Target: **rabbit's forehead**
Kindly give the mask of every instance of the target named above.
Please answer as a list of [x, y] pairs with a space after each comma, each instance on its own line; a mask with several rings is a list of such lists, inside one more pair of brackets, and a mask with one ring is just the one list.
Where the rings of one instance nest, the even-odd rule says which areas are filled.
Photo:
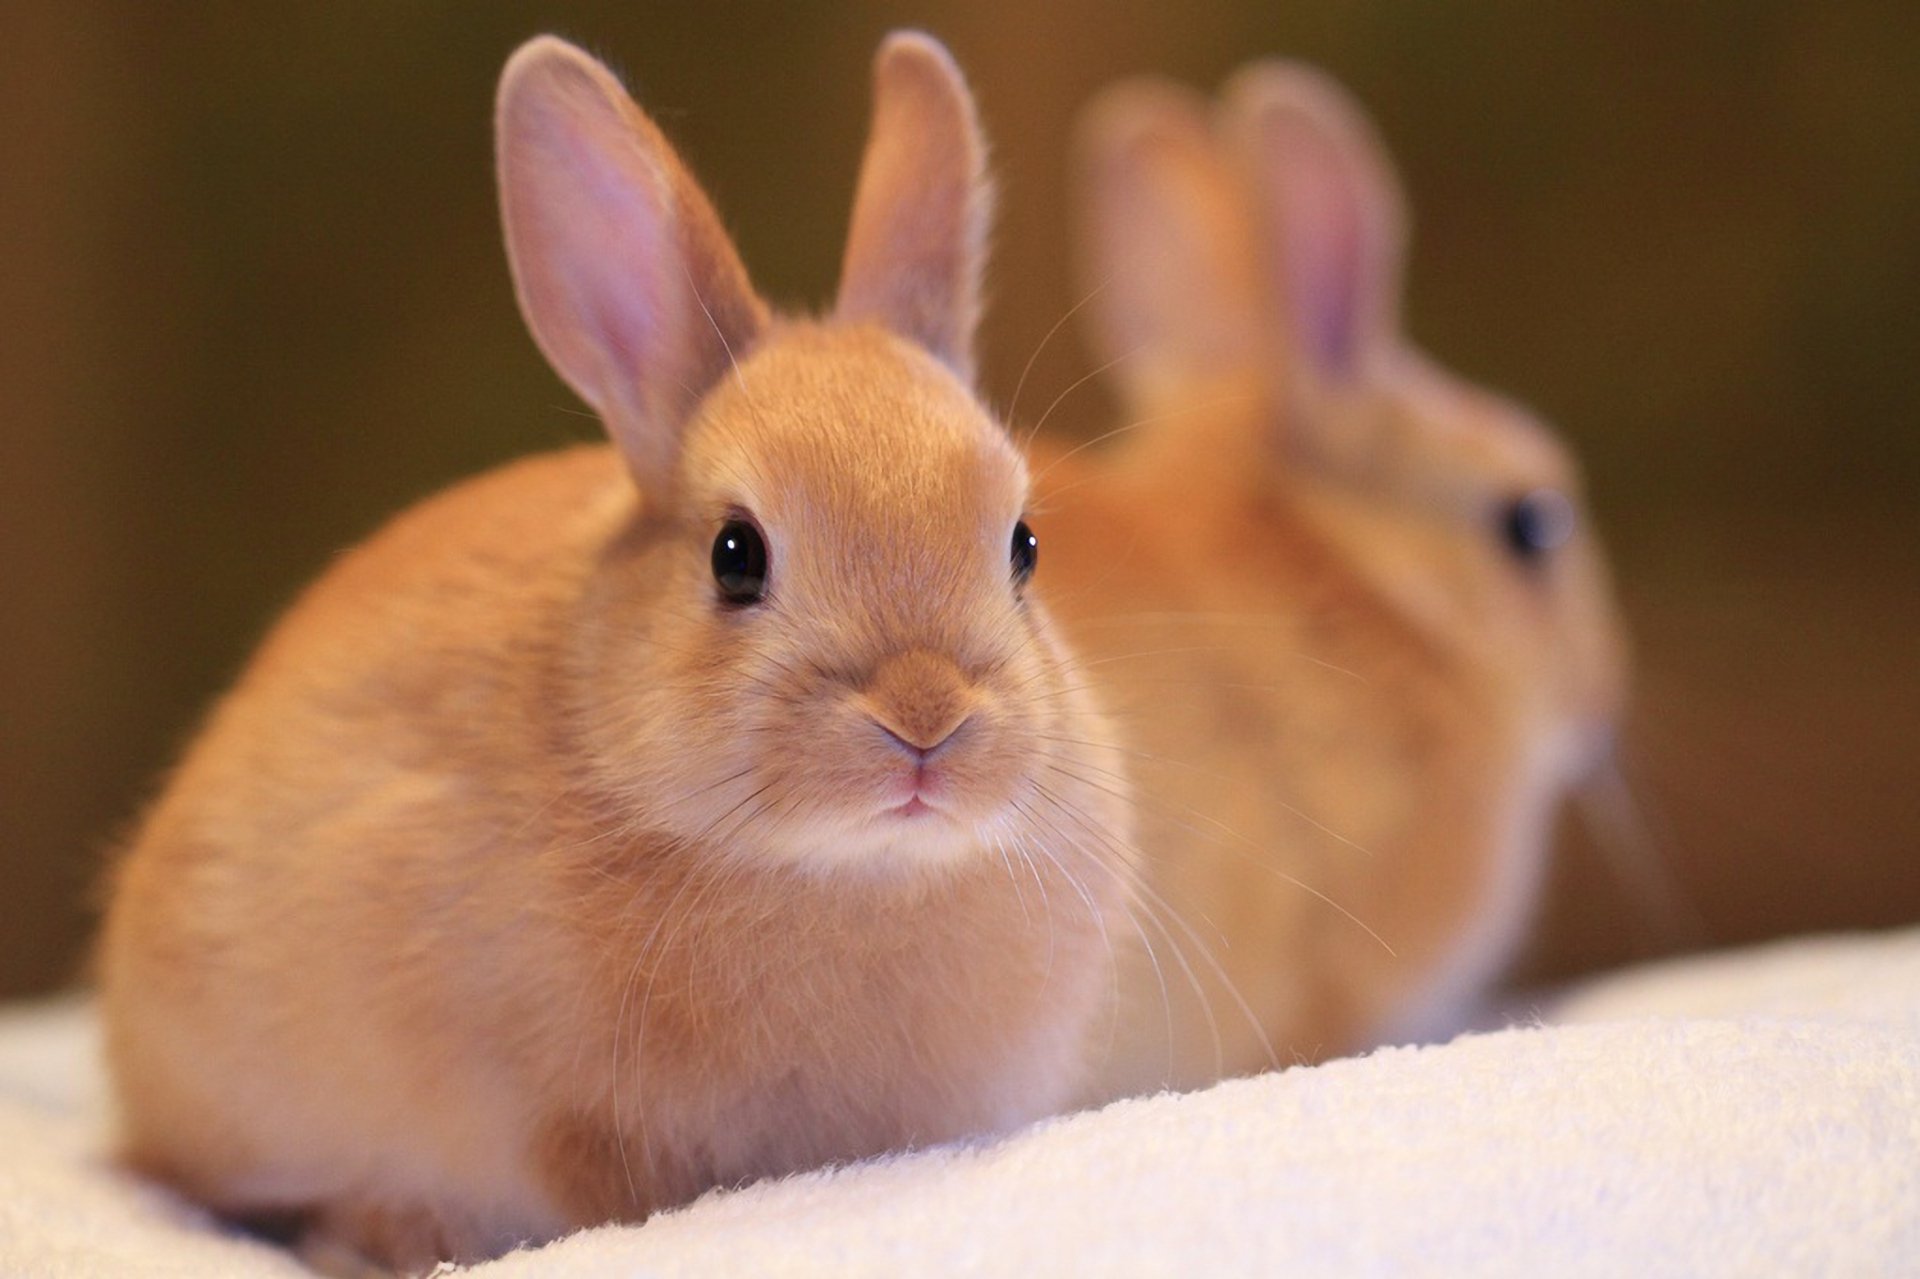
[[790, 535], [832, 541], [884, 539], [970, 555], [971, 533], [1000, 530], [1020, 514], [1026, 490], [1026, 472], [1006, 433], [943, 365], [898, 341], [868, 330], [811, 329], [780, 336], [741, 366], [740, 376], [714, 396], [702, 428], [689, 443], [689, 466], [708, 499], [738, 505]]
[[1420, 384], [1413, 394], [1399, 396], [1388, 406], [1396, 438], [1410, 455], [1405, 462], [1428, 477], [1431, 482], [1467, 495], [1486, 494], [1505, 495], [1544, 487], [1570, 491], [1578, 488], [1578, 472], [1570, 454], [1547, 428], [1519, 405], [1468, 385], [1433, 379]]

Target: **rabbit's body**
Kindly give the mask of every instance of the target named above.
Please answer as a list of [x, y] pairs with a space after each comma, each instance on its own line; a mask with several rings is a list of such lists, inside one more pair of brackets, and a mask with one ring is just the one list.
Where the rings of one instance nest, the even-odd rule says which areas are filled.
[[1072, 583], [1055, 608], [1122, 733], [1137, 801], [1143, 865], [1161, 924], [1128, 960], [1128, 1017], [1105, 1091], [1120, 1094], [1341, 1054], [1382, 1039], [1448, 1029], [1491, 979], [1519, 939], [1542, 879], [1547, 825], [1582, 743], [1534, 740], [1531, 725], [1504, 718], [1518, 691], [1501, 680], [1501, 667], [1449, 656], [1449, 642], [1363, 585], [1364, 569], [1344, 549], [1340, 494], [1256, 492], [1203, 451], [1141, 449], [1126, 459], [1036, 461], [1050, 568]]
[[[1126, 976], [1127, 1012], [1105, 1092], [1183, 1085], [1454, 1027], [1515, 947], [1543, 879], [1550, 820], [1560, 798], [1606, 742], [1622, 693], [1622, 646], [1596, 542], [1576, 525], [1579, 475], [1559, 444], [1522, 409], [1439, 370], [1408, 344], [1395, 325], [1401, 231], [1398, 190], [1363, 118], [1335, 85], [1304, 69], [1272, 64], [1241, 75], [1217, 114], [1181, 91], [1151, 84], [1117, 89], [1090, 115], [1085, 147], [1092, 314], [1120, 377], [1124, 415], [1110, 442], [1040, 457], [1034, 470], [1058, 613], [1117, 719], [1133, 770], [1149, 898], [1164, 920]], [[1514, 531], [1520, 518], [1566, 523]]]
[[[523, 1203], [518, 1238], [676, 1202], [711, 1184], [1010, 1125], [1058, 1107], [1077, 1061], [1082, 1018], [1058, 1015], [1106, 993], [1099, 920], [1077, 906], [1041, 923], [1038, 873], [1063, 905], [1078, 898], [1044, 861], [1016, 881], [996, 855], [938, 873], [820, 877], [800, 868], [741, 874], [739, 847], [660, 849], [646, 832], [622, 833], [619, 805], [573, 768], [559, 740], [582, 731], [594, 708], [566, 706], [567, 668], [595, 635], [573, 613], [591, 559], [617, 545], [633, 522], [633, 488], [611, 448], [585, 448], [523, 461], [442, 494], [351, 554], [287, 615], [151, 815], [120, 883], [115, 933], [142, 952], [106, 986], [116, 1038], [139, 1062], [121, 1076], [155, 1168], [217, 1204], [256, 1209], [359, 1194], [408, 1201], [458, 1178]], [[395, 1133], [406, 1133], [410, 1168], [380, 1166]], [[522, 1152], [555, 1148], [544, 1186]], [[1111, 903], [1114, 879], [1082, 873], [1092, 892]], [[755, 935], [780, 938], [777, 949], [737, 945]], [[247, 1082], [276, 1063], [256, 1102]]]
[[[422, 504], [337, 563], [284, 618], [201, 735], [140, 831], [118, 875], [100, 957], [108, 1043], [131, 1159], [228, 1214], [303, 1218], [310, 1241], [413, 1269], [683, 1202], [709, 1187], [1013, 1125], [1061, 1106], [1083, 1086], [1087, 1038], [1112, 991], [1113, 945], [1130, 890], [1122, 761], [1008, 545], [1025, 501], [1026, 474], [1009, 438], [967, 390], [978, 162], [964, 90], [938, 47], [908, 38], [882, 53], [877, 124], [839, 314], [817, 324], [768, 318], [682, 171], [602, 69], [554, 41], [519, 54], [503, 87], [503, 182], [522, 305], [550, 358], [605, 416], [618, 448], [580, 448], [507, 466]], [[903, 263], [891, 215], [902, 201], [923, 242]], [[890, 173], [902, 137], [931, 134], [917, 164]], [[623, 275], [619, 244], [630, 234], [655, 244]]]

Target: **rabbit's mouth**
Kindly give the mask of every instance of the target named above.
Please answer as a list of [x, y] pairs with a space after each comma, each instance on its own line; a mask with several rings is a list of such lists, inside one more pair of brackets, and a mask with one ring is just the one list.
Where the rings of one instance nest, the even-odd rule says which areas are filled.
[[914, 821], [935, 817], [952, 817], [947, 806], [952, 797], [951, 771], [940, 762], [927, 758], [926, 752], [916, 752], [914, 756], [888, 778], [881, 816]]
[[953, 809], [950, 783], [941, 770], [923, 765], [901, 775], [889, 785], [881, 806], [874, 816], [873, 826], [878, 830], [897, 832], [908, 835], [931, 832], [942, 826], [960, 828], [963, 824]]

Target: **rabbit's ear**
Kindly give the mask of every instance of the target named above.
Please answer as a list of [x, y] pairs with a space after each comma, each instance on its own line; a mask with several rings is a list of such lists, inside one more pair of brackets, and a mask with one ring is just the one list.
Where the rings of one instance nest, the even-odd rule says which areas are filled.
[[974, 375], [974, 337], [978, 316], [992, 190], [985, 175], [985, 151], [972, 98], [961, 75], [943, 46], [922, 33], [895, 33], [883, 43], [875, 59], [873, 121], [858, 183], [836, 308], [838, 319], [873, 322], [924, 346], [970, 383]]
[[1236, 74], [1225, 94], [1225, 128], [1247, 167], [1264, 221], [1270, 284], [1287, 345], [1280, 355], [1284, 363], [1300, 362], [1329, 383], [1349, 379], [1397, 339], [1406, 221], [1403, 197], [1395, 174], [1367, 118], [1350, 96], [1328, 76], [1304, 65], [1276, 61], [1253, 64]]
[[1124, 394], [1135, 407], [1190, 392], [1197, 383], [1259, 366], [1266, 355], [1256, 232], [1242, 190], [1218, 153], [1202, 99], [1181, 87], [1154, 80], [1135, 80], [1106, 90], [1082, 116], [1076, 150], [1083, 283], [1088, 295], [1096, 358], [1116, 368]]
[[710, 204], [656, 126], [640, 111], [607, 68], [565, 41], [540, 36], [518, 49], [504, 70], [497, 103], [497, 164], [506, 241], [519, 303], [535, 339], [558, 374], [600, 415], [643, 490], [656, 495], [669, 488], [686, 417], [763, 331], [768, 315]]

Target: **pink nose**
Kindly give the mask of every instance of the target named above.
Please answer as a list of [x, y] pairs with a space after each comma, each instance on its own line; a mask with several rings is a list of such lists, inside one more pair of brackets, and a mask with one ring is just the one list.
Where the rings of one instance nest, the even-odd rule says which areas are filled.
[[946, 726], [931, 732], [910, 732], [890, 725], [877, 718], [873, 719], [874, 724], [890, 740], [919, 761], [925, 761], [956, 735], [971, 716], [963, 714]]
[[969, 679], [949, 657], [924, 650], [910, 650], [885, 659], [867, 680], [862, 701], [865, 712], [879, 730], [920, 762], [951, 740], [977, 709], [978, 699]]

